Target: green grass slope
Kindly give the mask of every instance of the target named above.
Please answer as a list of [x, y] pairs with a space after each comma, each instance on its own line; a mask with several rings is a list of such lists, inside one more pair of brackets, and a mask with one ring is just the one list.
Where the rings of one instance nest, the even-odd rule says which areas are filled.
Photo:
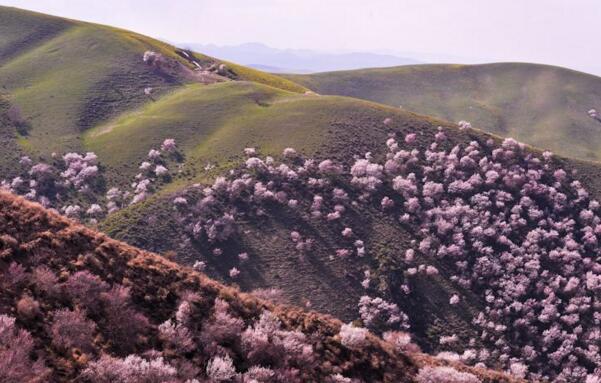
[[[144, 88], [153, 88], [153, 99], [177, 90], [195, 81], [188, 76], [161, 72], [149, 65], [144, 64], [142, 58], [145, 51], [152, 50], [180, 63], [183, 68], [193, 69], [193, 65], [176, 53], [176, 48], [151, 38], [127, 31], [110, 27], [54, 17], [7, 7], [0, 7], [0, 91], [7, 102], [19, 108], [21, 118], [27, 122], [27, 134], [18, 138], [12, 146], [12, 150], [24, 150], [33, 156], [73, 150], [81, 151], [85, 148], [81, 139], [84, 132], [126, 112], [152, 103], [152, 99], [144, 94]], [[282, 78], [232, 64], [230, 68], [231, 78], [237, 80], [247, 79], [296, 92], [304, 93], [305, 88]], [[204, 55], [202, 60], [210, 64], [220, 62]]]
[[17, 138], [17, 127], [10, 116], [10, 111], [12, 106], [5, 96], [0, 93], [0, 174], [4, 177], [12, 177], [16, 175], [15, 171], [16, 171], [14, 164], [18, 162], [22, 152], [18, 149]]
[[285, 147], [293, 146], [304, 153], [313, 154], [322, 146], [334, 140], [331, 127], [344, 120], [363, 119], [368, 115], [372, 124], [379, 123], [388, 115], [402, 115], [405, 119], [418, 118], [413, 115], [388, 107], [354, 99], [330, 96], [326, 97], [293, 93], [252, 82], [233, 81], [209, 85], [193, 84], [182, 87], [150, 104], [145, 105], [85, 132], [83, 140], [85, 150], [94, 151], [115, 176], [116, 183], [123, 184], [138, 172], [137, 167], [151, 148], [158, 147], [165, 138], [174, 137], [184, 157], [178, 184], [201, 179], [205, 176], [204, 166], [208, 163], [224, 167], [239, 159], [243, 149], [249, 146], [261, 147], [263, 154], [278, 155]]
[[58, 18], [54, 18], [44, 15], [16, 9], [5, 9], [0, 14], [0, 62], [4, 62], [17, 55], [21, 52], [44, 42], [60, 33], [70, 26], [70, 22], [66, 20]]
[[[151, 49], [170, 54], [166, 47], [159, 43], [135, 34], [106, 27], [54, 18], [8, 8], [0, 8], [0, 17], [11, 19], [13, 23], [3, 27], [20, 34], [31, 33], [34, 37], [40, 34], [40, 38], [9, 56], [0, 56], [3, 61], [0, 71], [0, 85], [7, 94], [11, 102], [19, 107], [30, 126], [29, 133], [25, 139], [27, 148], [35, 152], [61, 151], [79, 148], [79, 133], [106, 117], [147, 101], [142, 89], [149, 86], [161, 90], [177, 84], [176, 79], [164, 79], [152, 73], [148, 67], [142, 64], [142, 55], [145, 50]], [[47, 24], [53, 25], [58, 24], [63, 28], [49, 36], [35, 30], [45, 30]], [[40, 24], [39, 19], [48, 21]]]
[[389, 68], [334, 72], [309, 75], [288, 75], [287, 77], [322, 94], [332, 94], [361, 98], [453, 121], [468, 120], [476, 127], [503, 136], [509, 136], [541, 148], [547, 148], [559, 154], [570, 157], [597, 161], [601, 160], [601, 123], [588, 117], [587, 111], [592, 108], [601, 108], [601, 78], [567, 69], [543, 65], [516, 63], [501, 63], [481, 65], [415, 65]]

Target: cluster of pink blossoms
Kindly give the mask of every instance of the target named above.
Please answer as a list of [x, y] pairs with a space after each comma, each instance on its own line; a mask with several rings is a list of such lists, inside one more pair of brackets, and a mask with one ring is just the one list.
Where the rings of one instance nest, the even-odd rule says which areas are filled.
[[[92, 151], [83, 155], [76, 153], [68, 153], [60, 158], [56, 153], [52, 154], [53, 162], [49, 163], [40, 162], [35, 164], [29, 157], [25, 156], [20, 159], [19, 164], [25, 169], [22, 174], [10, 180], [4, 180], [0, 183], [0, 187], [16, 194], [22, 195], [31, 200], [36, 201], [49, 208], [55, 208], [67, 216], [80, 219], [85, 212], [87, 218], [92, 221], [101, 214], [95, 193], [102, 178], [97, 162], [97, 157]], [[75, 196], [88, 202], [85, 207], [69, 203]]]
[[[310, 375], [320, 364], [313, 346], [323, 334], [302, 333], [289, 325], [286, 329], [276, 315], [264, 310], [250, 315], [231, 308], [229, 303], [219, 298], [207, 301], [205, 297], [189, 291], [174, 292], [178, 300], [162, 323], [154, 323], [133, 305], [130, 288], [117, 283], [110, 284], [98, 276], [86, 270], [70, 273], [62, 283], [56, 272], [45, 265], [27, 266], [14, 262], [4, 271], [0, 271], [0, 289], [19, 298], [14, 312], [20, 319], [40, 317], [46, 309], [39, 302], [50, 298], [62, 305], [48, 313], [49, 322], [38, 329], [36, 336], [48, 340], [45, 350], [33, 353], [35, 341], [30, 332], [19, 327], [12, 316], [0, 315], [0, 380], [4, 382], [18, 382], [50, 379], [52, 371], [46, 364], [45, 352], [60, 353], [75, 352], [84, 355], [77, 380], [93, 383], [118, 382], [166, 382], [181, 383], [234, 381], [238, 382], [269, 381], [301, 382], [300, 372]], [[151, 346], [146, 340], [152, 332], [159, 335]], [[101, 338], [110, 345], [99, 352], [98, 342]]]
[[[0, 187], [39, 203], [48, 208], [53, 208], [68, 217], [81, 220], [87, 223], [96, 224], [99, 219], [126, 206], [143, 200], [153, 192], [153, 183], [160, 179], [169, 180], [170, 175], [163, 158], [177, 153], [177, 148], [174, 139], [169, 138], [164, 140], [160, 150], [150, 149], [147, 161], [143, 161], [139, 168], [141, 172], [137, 174], [131, 185], [131, 191], [123, 191], [117, 187], [110, 187], [103, 197], [101, 184], [104, 178], [95, 153], [89, 152], [84, 155], [72, 152], [60, 157], [55, 153], [52, 154], [52, 164], [40, 162], [36, 164], [27, 156], [21, 157], [19, 164], [28, 170], [10, 180], [4, 180], [0, 183]], [[69, 203], [77, 199], [79, 203]]]
[[[398, 223], [416, 234], [415, 245], [398, 260], [405, 265], [401, 292], [411, 294], [412, 280], [420, 275], [435, 277], [441, 272], [427, 261], [446, 264], [445, 276], [456, 284], [457, 291], [468, 290], [481, 297], [483, 309], [473, 320], [479, 330], [479, 339], [464, 339], [463, 343], [472, 345], [466, 352], [465, 362], [508, 368], [517, 363], [524, 366], [530, 378], [572, 381], [581, 381], [601, 367], [598, 351], [601, 346], [601, 332], [595, 329], [601, 323], [601, 306], [596, 302], [601, 289], [601, 266], [596, 257], [600, 253], [601, 223], [599, 204], [573, 176], [561, 168], [550, 151], [537, 155], [513, 139], [505, 139], [500, 146], [491, 139], [485, 142], [473, 141], [466, 145], [452, 145], [443, 129], [439, 129], [432, 143], [424, 147], [418, 144], [415, 133], [407, 134], [400, 143], [393, 135], [386, 143], [388, 149], [384, 159], [368, 153], [351, 164], [342, 164], [329, 159], [317, 161], [296, 154], [283, 156], [280, 162], [271, 157], [257, 158], [255, 149], [247, 150], [246, 166], [233, 171], [207, 188], [196, 187], [181, 195], [175, 203], [183, 223], [197, 238], [212, 241], [226, 240], [236, 232], [236, 220], [243, 216], [262, 216], [272, 206], [289, 209], [309, 219], [321, 220], [340, 227], [339, 247], [331, 250], [338, 257], [359, 256], [369, 252], [361, 239], [354, 237], [353, 224], [345, 220], [346, 212], [358, 204], [377, 207], [398, 219]], [[292, 241], [297, 244], [310, 239], [304, 233], [292, 232]], [[450, 306], [462, 302], [461, 293], [448, 297]], [[369, 279], [362, 284], [369, 287]]]

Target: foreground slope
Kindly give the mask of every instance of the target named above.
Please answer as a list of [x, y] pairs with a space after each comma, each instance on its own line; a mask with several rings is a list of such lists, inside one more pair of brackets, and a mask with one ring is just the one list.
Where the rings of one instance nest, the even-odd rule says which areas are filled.
[[476, 127], [506, 137], [513, 137], [523, 142], [539, 147], [549, 149], [564, 156], [595, 161], [601, 160], [601, 123], [586, 114], [592, 108], [601, 108], [601, 79], [595, 76], [562, 68], [535, 64], [511, 63], [479, 65], [414, 65], [388, 68], [333, 72], [308, 75], [291, 75], [287, 77], [306, 86], [319, 93], [339, 95], [361, 98], [402, 108], [452, 121], [468, 120]]
[[[118, 382], [143, 381], [163, 382], [186, 381], [255, 381], [266, 382], [319, 381], [346, 382], [344, 376], [363, 381], [412, 382], [420, 366], [444, 363], [422, 356], [412, 357], [398, 353], [392, 346], [370, 335], [350, 346], [339, 333], [341, 322], [329, 317], [291, 307], [275, 306], [209, 280], [205, 276], [167, 261], [163, 258], [115, 241], [8, 193], [0, 192], [0, 267], [2, 290], [0, 297], [0, 350], [2, 357], [0, 375], [7, 381], [71, 381], [104, 382], [109, 380]], [[508, 382], [509, 378], [482, 370], [473, 370], [486, 382]], [[270, 334], [266, 344], [259, 342], [261, 336]], [[246, 325], [250, 329], [240, 333]], [[253, 362], [261, 365], [253, 369]]]

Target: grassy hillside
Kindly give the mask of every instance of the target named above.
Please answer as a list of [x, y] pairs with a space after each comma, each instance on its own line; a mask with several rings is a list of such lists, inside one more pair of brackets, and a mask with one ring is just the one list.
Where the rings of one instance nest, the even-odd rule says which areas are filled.
[[[142, 53], [147, 50], [156, 50], [167, 55], [172, 55], [165, 45], [135, 34], [106, 27], [47, 17], [49, 23], [61, 23], [62, 29], [51, 35], [43, 35], [38, 39], [25, 45], [9, 56], [0, 56], [3, 62], [0, 72], [0, 85], [7, 94], [11, 103], [19, 107], [24, 118], [30, 126], [27, 136], [23, 138], [23, 146], [32, 151], [44, 153], [80, 148], [79, 136], [82, 131], [110, 116], [149, 101], [142, 91], [145, 87], [152, 87], [163, 92], [179, 84], [177, 79], [162, 78], [153, 73], [150, 68], [142, 63]], [[11, 20], [15, 24], [2, 25], [18, 34], [25, 34], [31, 30], [34, 39], [36, 27], [43, 29], [45, 24], [36, 22], [32, 29], [29, 23], [31, 16], [38, 20], [41, 16], [7, 8], [0, 8], [0, 15]]]
[[549, 149], [564, 156], [595, 161], [601, 160], [601, 124], [587, 115], [588, 109], [601, 107], [601, 78], [567, 69], [543, 65], [514, 63], [500, 63], [483, 65], [413, 65], [400, 67], [324, 73], [309, 75], [288, 75], [287, 77], [308, 87], [321, 94], [341, 95], [365, 99], [453, 121], [468, 120], [475, 127], [503, 136], [508, 136], [538, 147]]
[[[255, 147], [264, 155], [280, 157], [283, 148], [292, 147], [305, 155], [348, 161], [355, 155], [361, 155], [368, 151], [381, 152], [381, 145], [390, 131], [408, 132], [414, 129], [431, 132], [442, 122], [387, 107], [348, 98], [280, 95], [279, 99], [274, 97], [271, 106], [258, 106], [251, 100], [247, 101], [246, 114], [229, 116], [233, 108], [226, 107], [228, 114], [223, 123], [224, 116], [202, 113], [206, 118], [201, 119], [208, 132], [201, 130], [194, 132], [202, 142], [186, 151], [186, 163], [183, 174], [151, 200], [128, 208], [109, 217], [100, 227], [111, 235], [135, 245], [161, 252], [175, 250], [181, 262], [192, 264], [195, 260], [207, 258], [206, 249], [184, 246], [181, 240], [182, 231], [173, 220], [172, 194], [194, 182], [210, 183], [214, 178], [243, 163], [242, 150], [247, 147]], [[300, 305], [310, 298], [315, 308], [346, 318], [353, 318], [356, 313], [356, 302], [362, 291], [356, 280], [347, 278], [342, 262], [329, 263], [330, 250], [329, 238], [337, 233], [324, 234], [325, 247], [317, 257], [320, 263], [310, 264], [300, 262], [296, 255], [290, 252], [288, 237], [291, 226], [297, 223], [286, 222], [287, 216], [280, 216], [274, 226], [262, 227], [260, 222], [248, 222], [248, 230], [256, 234], [246, 244], [233, 244], [232, 253], [241, 245], [250, 247], [256, 257], [256, 275], [241, 279], [245, 289], [272, 287], [282, 288], [289, 299]], [[373, 217], [373, 223], [379, 226], [366, 228], [375, 235], [366, 235], [382, 245], [384, 254], [391, 250], [385, 242], [391, 238], [379, 238], [378, 231], [387, 225], [379, 221], [381, 217]], [[233, 264], [221, 259], [212, 272], [214, 277], [226, 279], [228, 270]], [[238, 89], [242, 84], [227, 83], [202, 88], [203, 92], [222, 92], [223, 88]], [[127, 124], [128, 129], [153, 128], [141, 115]], [[182, 122], [176, 121], [172, 125], [167, 121], [171, 133], [185, 128], [187, 124], [200, 124], [196, 121]], [[98, 149], [131, 140], [118, 138], [116, 129], [111, 144], [107, 145], [98, 136]], [[244, 97], [251, 90], [267, 90], [267, 88], [244, 83]], [[391, 116], [395, 119], [394, 127], [387, 127], [381, 122]], [[217, 168], [207, 172], [202, 169], [207, 162], [216, 164]], [[349, 294], [342, 298], [337, 294], [340, 289]], [[216, 130], [211, 124], [218, 122], [223, 126]], [[227, 103], [228, 98], [220, 97], [219, 101]], [[395, 231], [390, 236], [403, 236]], [[264, 242], [265, 236], [273, 239]], [[325, 230], [321, 227], [314, 230]]]
[[136, 173], [138, 164], [145, 158], [150, 148], [158, 146], [167, 137], [175, 138], [185, 159], [180, 179], [190, 181], [203, 174], [206, 163], [225, 166], [238, 157], [245, 147], [259, 146], [264, 154], [279, 154], [286, 146], [293, 146], [307, 154], [312, 154], [335, 139], [332, 127], [344, 121], [352, 121], [355, 128], [369, 118], [371, 122], [363, 128], [368, 131], [372, 125], [379, 124], [388, 116], [401, 116], [406, 120], [418, 119], [417, 116], [388, 107], [349, 98], [296, 94], [253, 82], [236, 81], [210, 85], [192, 84], [178, 89], [152, 103], [134, 110], [87, 131], [83, 136], [84, 148], [98, 154], [102, 162], [111, 169], [110, 173], [117, 174], [122, 178], [116, 180], [121, 184]]
[[[372, 207], [357, 207], [350, 220], [361, 228], [361, 236], [372, 251], [365, 259], [350, 260], [332, 259], [339, 230], [322, 223], [297, 218], [276, 210], [268, 214], [267, 221], [250, 219], [241, 224], [239, 240], [226, 243], [223, 248], [227, 256], [216, 259], [210, 254], [211, 249], [187, 240], [175, 215], [172, 200], [185, 185], [198, 181], [207, 183], [243, 162], [242, 148], [256, 146], [263, 155], [278, 155], [284, 147], [294, 147], [305, 155], [315, 155], [318, 159], [331, 158], [347, 164], [368, 151], [381, 159], [385, 147], [383, 143], [390, 134], [401, 136], [416, 131], [425, 142], [433, 137], [443, 122], [418, 116], [396, 109], [388, 108], [351, 99], [320, 96], [292, 96], [293, 102], [282, 103], [291, 107], [298, 103], [296, 112], [287, 114], [284, 109], [278, 109], [279, 120], [259, 118], [255, 127], [253, 113], [261, 113], [261, 107], [250, 104], [249, 117], [220, 132], [215, 133], [195, 150], [188, 151], [187, 158], [199, 158], [186, 164], [195, 171], [179, 179], [149, 200], [111, 215], [99, 226], [112, 236], [141, 247], [164, 253], [174, 251], [178, 262], [190, 264], [200, 259], [208, 263], [208, 273], [215, 278], [229, 282], [228, 270], [238, 265], [237, 254], [243, 251], [251, 254], [250, 262], [243, 267], [248, 271], [235, 281], [245, 290], [272, 287], [282, 289], [286, 299], [300, 305], [310, 302], [314, 308], [349, 320], [356, 317], [356, 302], [365, 291], [360, 284], [363, 275], [355, 270], [372, 269], [380, 280], [378, 288], [394, 297], [406, 311], [414, 313], [416, 320], [412, 325], [423, 348], [435, 347], [440, 335], [460, 333], [467, 339], [474, 335], [470, 317], [481, 308], [475, 296], [465, 307], [453, 308], [447, 302], [457, 287], [444, 278], [418, 281], [419, 287], [410, 301], [398, 294], [398, 281], [389, 281], [390, 272], [397, 269], [396, 259], [408, 249], [416, 236], [413, 228], [398, 227], [392, 218]], [[577, 176], [597, 198], [601, 198], [601, 169], [593, 163], [561, 159], [562, 165], [577, 172]], [[289, 240], [290, 231], [300, 228], [316, 235], [316, 243], [311, 263], [299, 259]], [[473, 141], [484, 142], [490, 136], [474, 129], [462, 132], [451, 127], [446, 130], [454, 145]], [[204, 91], [233, 87], [232, 83], [207, 86]], [[221, 166], [209, 172], [201, 170], [207, 161]], [[388, 126], [381, 122], [391, 116], [392, 121]], [[318, 117], [317, 110], [325, 117], [321, 120], [310, 120]], [[137, 119], [126, 125], [133, 128]], [[115, 144], [129, 140], [114, 139]], [[257, 88], [246, 83], [247, 90]], [[276, 103], [265, 109], [280, 107]], [[139, 122], [141, 127], [153, 125]], [[178, 122], [175, 126], [186, 126]]]
[[[24, 150], [34, 156], [72, 150], [83, 151], [82, 135], [85, 131], [131, 110], [151, 104], [152, 100], [175, 91], [194, 81], [191, 63], [176, 53], [176, 48], [142, 35], [110, 27], [64, 19], [6, 7], [0, 7], [0, 90], [4, 99], [19, 110], [19, 117], [27, 123], [27, 128], [12, 146], [12, 150]], [[250, 80], [293, 91], [303, 93], [306, 89], [282, 78], [232, 64], [227, 75], [236, 80]], [[161, 54], [181, 67], [173, 72], [165, 72], [144, 63], [142, 59], [144, 52], [149, 50]], [[203, 61], [208, 65], [221, 63], [215, 59], [203, 55]], [[152, 88], [152, 98], [144, 94], [144, 88]]]

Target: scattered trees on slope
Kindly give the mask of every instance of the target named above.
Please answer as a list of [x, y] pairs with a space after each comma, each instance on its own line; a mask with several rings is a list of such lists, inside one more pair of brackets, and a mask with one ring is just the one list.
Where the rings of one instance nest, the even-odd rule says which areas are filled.
[[106, 188], [102, 168], [98, 162], [97, 156], [92, 152], [82, 154], [71, 152], [60, 157], [57, 153], [52, 154], [52, 163], [41, 162], [34, 164], [28, 156], [21, 157], [20, 164], [23, 168], [29, 169], [11, 180], [4, 180], [0, 183], [0, 187], [16, 194], [22, 195], [31, 200], [39, 202], [45, 207], [57, 209], [63, 214], [71, 218], [93, 225], [100, 219], [130, 204], [140, 202], [147, 198], [154, 190], [154, 184], [159, 181], [168, 182], [171, 176], [166, 162], [167, 158], [179, 159], [175, 139], [168, 138], [163, 141], [160, 150], [151, 149], [148, 154], [147, 159], [140, 164], [139, 168], [140, 172], [135, 177], [130, 186], [132, 190], [122, 190], [117, 187]]
[[[466, 350], [464, 361], [489, 365], [500, 364], [508, 369], [517, 362], [526, 365], [530, 378], [581, 381], [594, 371], [589, 366], [601, 366], [595, 351], [601, 344], [594, 328], [601, 318], [601, 308], [596, 303], [601, 267], [595, 257], [600, 250], [601, 221], [599, 203], [591, 198], [582, 184], [558, 166], [550, 151], [538, 156], [513, 139], [505, 139], [500, 146], [492, 140], [451, 146], [443, 129], [439, 129], [432, 142], [423, 149], [416, 144], [416, 133], [388, 139], [386, 157], [379, 163], [370, 152], [350, 165], [328, 160], [319, 161], [285, 154], [281, 163], [271, 157], [259, 158], [255, 148], [248, 148], [246, 166], [217, 179], [211, 187], [194, 187], [179, 195], [174, 203], [183, 226], [194, 239], [216, 245], [235, 236], [237, 219], [262, 216], [272, 206], [287, 209], [308, 219], [322, 220], [340, 228], [339, 248], [331, 250], [339, 257], [361, 256], [370, 251], [354, 233], [352, 222], [344, 217], [357, 204], [374, 205], [398, 219], [399, 224], [418, 234], [415, 246], [400, 260], [404, 265], [402, 293], [411, 295], [413, 279], [416, 275], [435, 276], [441, 273], [434, 265], [421, 263], [416, 259], [436, 259], [445, 264], [447, 276], [460, 289], [468, 289], [481, 297], [486, 308], [474, 318], [474, 324], [480, 328], [480, 339], [466, 342], [475, 346]], [[290, 236], [299, 250], [312, 251], [303, 243], [312, 241], [306, 234], [295, 231]], [[369, 312], [365, 301], [362, 305], [364, 323], [368, 325], [376, 315]], [[449, 296], [449, 305], [460, 304], [461, 295]], [[392, 314], [388, 324], [399, 325], [404, 322]]]
[[[208, 243], [216, 257], [223, 253], [220, 244], [237, 235], [237, 220], [264, 216], [270, 208], [286, 209], [307, 219], [323, 220], [341, 233], [331, 255], [343, 258], [363, 256], [371, 252], [346, 216], [358, 204], [380, 209], [417, 234], [415, 245], [399, 257], [402, 294], [412, 294], [412, 280], [418, 275], [434, 277], [442, 272], [423, 259], [435, 259], [445, 265], [444, 275], [455, 283], [458, 290], [467, 289], [479, 296], [485, 308], [473, 319], [480, 332], [480, 338], [466, 342], [471, 345], [460, 358], [467, 362], [502, 366], [509, 370], [512, 365], [522, 364], [531, 378], [576, 381], [588, 379], [601, 364], [596, 351], [601, 345], [601, 337], [595, 329], [601, 319], [601, 306], [597, 305], [601, 275], [601, 267], [597, 259], [601, 232], [600, 206], [577, 179], [558, 166], [550, 151], [537, 155], [513, 139], [505, 139], [500, 146], [491, 139], [485, 142], [473, 141], [466, 145], [451, 145], [442, 127], [427, 146], [416, 132], [398, 138], [393, 134], [387, 141], [385, 158], [375, 158], [370, 152], [347, 165], [328, 159], [318, 161], [304, 157], [291, 148], [285, 149], [281, 162], [271, 157], [260, 158], [255, 148], [247, 148], [245, 165], [217, 178], [211, 187], [194, 186], [176, 196], [173, 202], [183, 228], [193, 240]], [[93, 156], [70, 155], [64, 161], [67, 168], [59, 173], [46, 164], [32, 165], [29, 180], [17, 179], [5, 183], [6, 187], [44, 203], [50, 192], [68, 183], [83, 189], [95, 176]], [[366, 299], [360, 306], [363, 323], [379, 331], [398, 330], [406, 326], [405, 314], [384, 300], [374, 305]], [[151, 180], [145, 174], [161, 172], [160, 155], [172, 151], [172, 143], [166, 140], [161, 151], [151, 150], [135, 184], [133, 202], [146, 198]], [[293, 231], [290, 236], [301, 256], [312, 249], [313, 239], [305, 233]], [[111, 188], [109, 203], [129, 196]], [[230, 270], [233, 278], [244, 274], [243, 264]], [[461, 295], [449, 296], [450, 305], [461, 304]], [[66, 206], [65, 214], [81, 214], [75, 206]], [[368, 272], [363, 286], [370, 286]], [[107, 207], [109, 211], [119, 207], [115, 204]], [[470, 128], [468, 123], [462, 123], [462, 129]]]

